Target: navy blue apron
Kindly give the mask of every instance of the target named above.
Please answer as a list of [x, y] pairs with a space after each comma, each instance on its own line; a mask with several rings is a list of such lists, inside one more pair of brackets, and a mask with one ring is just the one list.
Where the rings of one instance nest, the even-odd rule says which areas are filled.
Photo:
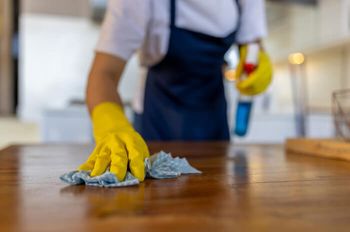
[[190, 140], [194, 141], [209, 140], [229, 140], [229, 130], [227, 118], [227, 109], [223, 82], [222, 69], [224, 62], [224, 56], [227, 51], [234, 42], [235, 38], [236, 30], [223, 38], [213, 36], [176, 27], [175, 23], [176, 15], [176, 0], [170, 0], [171, 5], [170, 10], [170, 39], [167, 53], [161, 62], [149, 68], [146, 83], [144, 101], [144, 110], [143, 114], [136, 118], [136, 128], [145, 140]]

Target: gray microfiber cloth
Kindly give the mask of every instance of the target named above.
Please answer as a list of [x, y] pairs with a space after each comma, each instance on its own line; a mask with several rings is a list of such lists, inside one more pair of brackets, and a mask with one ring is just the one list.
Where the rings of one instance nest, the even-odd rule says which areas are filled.
[[[146, 178], [164, 179], [169, 178], [175, 178], [183, 174], [200, 174], [201, 172], [190, 165], [185, 158], [178, 158], [180, 157], [173, 158], [170, 153], [166, 153], [162, 151], [155, 154], [150, 157], [145, 159]], [[60, 178], [63, 181], [71, 185], [78, 185], [83, 184], [91, 186], [108, 187], [119, 187], [137, 185], [140, 183], [138, 179], [133, 176], [130, 172], [127, 172], [125, 179], [123, 181], [119, 181], [114, 174], [108, 171], [99, 176], [94, 177], [90, 177], [90, 172], [84, 171], [72, 171], [62, 175]]]

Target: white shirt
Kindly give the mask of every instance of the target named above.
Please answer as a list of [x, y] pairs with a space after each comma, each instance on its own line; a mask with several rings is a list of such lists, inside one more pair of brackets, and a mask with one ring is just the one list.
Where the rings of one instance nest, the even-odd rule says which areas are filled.
[[[150, 66], [160, 61], [167, 52], [170, 32], [169, 29], [170, 0], [109, 0], [108, 7], [98, 43], [97, 42], [96, 51], [111, 54], [127, 60], [137, 51], [140, 51], [141, 64], [145, 66]], [[238, 12], [235, 0], [176, 0], [176, 26], [182, 28], [219, 37], [223, 37], [234, 31], [238, 25]], [[252, 41], [266, 36], [267, 32], [266, 25], [264, 0], [241, 0], [241, 20], [236, 40], [238, 44]]]
[[[139, 51], [141, 66], [148, 67], [160, 62], [167, 52], [170, 33], [170, 0], [109, 0], [106, 15], [102, 27], [100, 36], [96, 47], [96, 51], [110, 54], [128, 60], [135, 52]], [[218, 37], [225, 37], [239, 27], [236, 38], [236, 43], [247, 43], [266, 36], [267, 32], [266, 24], [265, 5], [264, 0], [240, 0], [241, 9], [240, 22], [238, 26], [239, 19], [238, 8], [235, 0], [176, 0], [176, 19], [175, 23], [177, 27], [199, 32]], [[139, 91], [133, 104], [135, 111], [141, 113], [143, 109], [143, 93], [145, 78], [140, 81]]]

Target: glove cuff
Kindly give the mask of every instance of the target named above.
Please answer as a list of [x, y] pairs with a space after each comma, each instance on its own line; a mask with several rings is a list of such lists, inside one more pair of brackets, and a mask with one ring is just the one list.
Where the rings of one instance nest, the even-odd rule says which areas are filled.
[[118, 130], [122, 129], [124, 130], [129, 128], [133, 130], [132, 126], [126, 117], [123, 110], [121, 106], [115, 103], [111, 102], [103, 102], [95, 107], [92, 112], [92, 116], [93, 132], [95, 141], [98, 141], [105, 137], [107, 134], [118, 131]]

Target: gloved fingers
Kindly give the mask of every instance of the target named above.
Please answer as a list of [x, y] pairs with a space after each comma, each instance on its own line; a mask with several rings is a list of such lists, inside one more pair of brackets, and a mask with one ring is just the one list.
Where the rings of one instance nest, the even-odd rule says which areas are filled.
[[[131, 147], [133, 146], [135, 149], [139, 151], [138, 154], [140, 153], [141, 154], [143, 159], [144, 159], [150, 156], [150, 155], [147, 144], [146, 143], [140, 134], [135, 131], [131, 131], [133, 132], [128, 132], [130, 133], [120, 135], [121, 140], [126, 144], [126, 148]], [[130, 159], [130, 155], [133, 156], [133, 154], [128, 154], [128, 155]]]
[[129, 155], [129, 167], [131, 172], [139, 181], [143, 181], [145, 179], [145, 175], [144, 156], [139, 149], [129, 148], [128, 150], [128, 154], [134, 154], [131, 156]]
[[85, 163], [84, 163], [78, 167], [78, 171], [92, 171], [95, 165], [95, 163], [97, 155], [100, 151], [102, 147], [102, 144], [97, 144], [93, 151], [90, 155], [88, 159], [87, 159]]
[[272, 68], [269, 66], [265, 66], [265, 68], [261, 69], [258, 72], [251, 74], [256, 76], [255, 78], [253, 75], [253, 77], [256, 81], [253, 85], [249, 87], [244, 89], [239, 87], [239, 89], [243, 94], [250, 95], [256, 95], [261, 93], [265, 91], [269, 86], [272, 80]]
[[108, 143], [104, 146], [103, 146], [99, 153], [97, 155], [95, 164], [91, 174], [92, 177], [100, 175], [104, 173], [110, 164], [111, 160], [110, 155], [111, 157], [111, 150], [109, 145]]
[[269, 86], [271, 84], [273, 72], [272, 74], [272, 68], [267, 68], [263, 75], [265, 75], [265, 78], [261, 78], [258, 84], [259, 85], [254, 86], [254, 88], [255, 94], [259, 94], [265, 91]]
[[138, 138], [137, 135], [135, 136], [129, 136], [124, 138], [125, 145], [128, 152], [129, 166], [131, 172], [135, 177], [141, 181], [143, 181], [145, 177], [145, 171], [144, 160], [149, 154], [147, 153], [149, 149], [145, 150], [145, 144], [143, 140], [143, 139]]
[[141, 135], [136, 132], [135, 135], [135, 141], [136, 139], [135, 143], [140, 145], [137, 146], [139, 146], [141, 151], [143, 155], [143, 157], [144, 159], [149, 157], [150, 155], [148, 147], [146, 143], [142, 137]]
[[271, 81], [272, 74], [271, 69], [267, 67], [263, 67], [256, 71], [251, 74], [248, 79], [237, 83], [237, 89], [242, 93], [246, 95], [255, 95], [262, 92], [266, 90], [266, 89], [269, 85]]
[[110, 172], [114, 174], [118, 179], [120, 181], [124, 180], [127, 170], [128, 159], [127, 156], [127, 152], [124, 145], [119, 141], [115, 140], [112, 145], [111, 156], [111, 161]]
[[270, 62], [269, 58], [265, 52], [260, 52], [259, 55], [259, 60], [260, 60], [258, 68], [251, 74], [249, 76], [246, 80], [241, 81], [237, 81], [236, 86], [238, 90], [242, 93], [246, 95], [256, 95], [266, 90], [270, 83], [272, 79], [272, 66]]
[[244, 68], [244, 63], [246, 59], [248, 49], [247, 45], [242, 45], [240, 48], [240, 55], [239, 62], [236, 69], [236, 80], [239, 80], [242, 75]]
[[261, 74], [263, 74], [263, 69], [265, 69], [267, 68], [265, 64], [266, 63], [264, 59], [263, 58], [263, 52], [259, 52], [259, 64], [256, 69], [256, 70], [251, 73], [245, 80], [238, 80], [237, 83], [237, 87], [238, 85], [240, 89], [247, 89], [254, 85], [259, 77], [261, 77]]

